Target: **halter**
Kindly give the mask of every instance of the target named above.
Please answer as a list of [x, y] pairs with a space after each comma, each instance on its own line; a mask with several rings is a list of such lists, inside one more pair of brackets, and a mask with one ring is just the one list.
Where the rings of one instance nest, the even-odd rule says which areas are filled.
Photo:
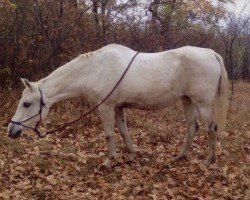
[[[81, 119], [92, 113], [94, 111], [109, 98], [114, 91], [122, 80], [125, 75], [136, 57], [139, 53], [138, 51], [132, 58], [127, 67], [120, 78], [115, 85], [112, 90], [108, 93], [104, 99], [93, 108], [84, 114], [80, 117], [72, 121], [65, 124], [59, 126], [59, 128], [46, 132], [43, 135], [38, 129], [38, 127], [42, 119], [42, 117], [41, 116], [43, 107], [47, 108], [45, 102], [44, 104], [42, 92], [39, 87], [40, 96], [41, 94], [40, 103], [40, 107], [39, 112], [35, 115], [27, 119], [20, 122], [11, 121], [10, 123], [11, 123], [23, 126], [23, 127], [28, 128], [32, 130], [36, 133], [38, 137], [43, 138], [41, 137], [46, 137], [47, 135], [63, 129], [75, 123]], [[30, 127], [23, 124], [25, 122], [37, 116], [38, 116], [39, 114], [40, 118], [35, 127]]]
[[[41, 133], [38, 129], [39, 124], [41, 123], [42, 117], [42, 111], [43, 107], [47, 108], [45, 103], [44, 102], [42, 92], [40, 88], [39, 87], [40, 99], [40, 105], [39, 112], [36, 114], [22, 121], [11, 121], [10, 123], [23, 126], [24, 127], [32, 130], [40, 137], [41, 137]], [[28, 126], [24, 124], [26, 122], [36, 117], [37, 116], [39, 116], [39, 120], [36, 124], [35, 127]]]

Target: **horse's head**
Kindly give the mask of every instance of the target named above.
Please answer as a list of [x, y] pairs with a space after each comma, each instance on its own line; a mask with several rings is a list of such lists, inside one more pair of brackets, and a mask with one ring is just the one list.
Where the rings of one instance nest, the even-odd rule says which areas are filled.
[[48, 109], [46, 106], [46, 98], [45, 96], [39, 88], [34, 84], [25, 79], [21, 79], [22, 83], [24, 84], [25, 88], [23, 92], [15, 114], [12, 119], [13, 120], [9, 123], [8, 130], [8, 135], [13, 138], [19, 137], [21, 134], [24, 128], [31, 127], [35, 127], [48, 113]]

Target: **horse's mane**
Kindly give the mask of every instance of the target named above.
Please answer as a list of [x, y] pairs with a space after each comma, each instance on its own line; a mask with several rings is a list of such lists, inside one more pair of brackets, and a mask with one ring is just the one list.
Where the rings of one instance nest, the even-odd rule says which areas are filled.
[[90, 58], [97, 54], [102, 52], [102, 50], [101, 49], [94, 51], [85, 53], [78, 56], [79, 59], [84, 59], [85, 60]]
[[95, 51], [85, 53], [78, 56], [79, 59], [88, 59], [94, 56], [95, 55], [100, 53], [108, 49], [116, 49], [114, 50], [121, 49], [128, 49], [130, 48], [117, 44], [109, 44], [105, 46], [100, 49], [99, 49]]

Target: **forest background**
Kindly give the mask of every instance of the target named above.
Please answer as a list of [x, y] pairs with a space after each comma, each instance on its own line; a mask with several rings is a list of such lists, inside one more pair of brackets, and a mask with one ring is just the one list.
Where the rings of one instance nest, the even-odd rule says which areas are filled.
[[42, 0], [0, 0], [0, 89], [19, 87], [20, 83], [19, 78], [24, 77], [34, 81], [51, 73], [54, 69], [76, 57], [80, 54], [95, 50], [109, 43], [118, 43], [142, 52], [156, 52], [176, 48], [187, 45], [212, 48], [223, 56], [230, 79], [250, 79], [249, 57], [250, 37], [249, 5], [245, 4], [241, 9], [234, 10], [235, 0], [139, 0]]

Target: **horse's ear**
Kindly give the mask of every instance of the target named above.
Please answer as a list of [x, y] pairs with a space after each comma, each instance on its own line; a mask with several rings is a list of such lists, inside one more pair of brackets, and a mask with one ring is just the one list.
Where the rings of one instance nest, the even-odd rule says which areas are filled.
[[25, 78], [21, 78], [21, 80], [25, 88], [26, 87], [28, 88], [32, 91], [36, 90], [35, 89], [34, 85], [26, 79]]

